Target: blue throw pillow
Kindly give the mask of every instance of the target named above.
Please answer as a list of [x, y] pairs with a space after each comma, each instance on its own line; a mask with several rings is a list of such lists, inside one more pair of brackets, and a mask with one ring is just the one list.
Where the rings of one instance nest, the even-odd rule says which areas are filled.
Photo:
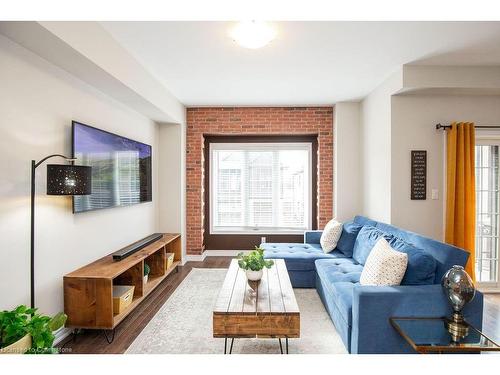
[[400, 285], [428, 285], [434, 283], [437, 264], [433, 256], [418, 248], [408, 243], [397, 237], [393, 237], [389, 242], [392, 248], [408, 255], [408, 262], [407, 269]]
[[364, 265], [371, 251], [378, 240], [382, 237], [386, 239], [389, 243], [393, 236], [387, 233], [383, 232], [376, 228], [365, 224], [359, 232], [355, 242], [352, 258], [360, 264]]
[[354, 245], [358, 234], [363, 227], [363, 226], [352, 221], [351, 222], [347, 222], [343, 224], [342, 234], [337, 244], [336, 249], [343, 253], [347, 257], [352, 258], [353, 254]]

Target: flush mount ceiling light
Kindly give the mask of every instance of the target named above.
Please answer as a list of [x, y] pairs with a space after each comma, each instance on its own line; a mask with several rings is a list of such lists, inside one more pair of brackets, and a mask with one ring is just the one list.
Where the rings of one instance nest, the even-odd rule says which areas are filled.
[[245, 48], [255, 49], [260, 48], [266, 45], [274, 39], [276, 35], [276, 31], [267, 22], [249, 21], [243, 21], [245, 22], [240, 22], [231, 30], [230, 34], [233, 40], [241, 46]]

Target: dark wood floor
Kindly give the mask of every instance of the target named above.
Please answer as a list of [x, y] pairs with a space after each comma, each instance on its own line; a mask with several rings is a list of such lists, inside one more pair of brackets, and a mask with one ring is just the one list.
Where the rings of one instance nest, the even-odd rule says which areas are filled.
[[124, 353], [129, 346], [168, 299], [186, 276], [188, 275], [192, 268], [228, 268], [232, 257], [208, 257], [202, 262], [188, 262], [183, 266], [178, 266], [178, 272], [170, 274], [145, 300], [119, 324], [115, 330], [114, 342], [108, 344], [105, 337], [101, 331], [95, 330], [86, 330], [80, 333], [74, 338], [71, 337], [63, 343], [61, 345], [66, 353], [107, 354]]
[[[163, 305], [186, 276], [188, 275], [192, 268], [228, 268], [231, 258], [229, 257], [208, 257], [202, 262], [189, 262], [185, 265], [178, 268], [179, 272], [172, 274], [166, 279], [116, 328], [114, 341], [110, 344], [108, 344], [102, 332], [93, 330], [86, 330], [78, 334], [73, 340], [72, 336], [59, 346], [64, 347], [64, 352], [71, 353], [104, 354], [124, 353], [128, 347], [145, 327]], [[491, 294], [485, 296], [484, 326], [483, 329], [484, 333], [494, 340], [500, 341], [500, 294]]]

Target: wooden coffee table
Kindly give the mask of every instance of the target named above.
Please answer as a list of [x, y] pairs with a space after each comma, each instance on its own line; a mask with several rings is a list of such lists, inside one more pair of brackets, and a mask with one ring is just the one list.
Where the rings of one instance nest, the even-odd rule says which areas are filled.
[[231, 338], [230, 354], [233, 346], [234, 338], [278, 338], [281, 352], [283, 353], [281, 338], [286, 338], [286, 353], [288, 353], [288, 338], [300, 338], [300, 313], [290, 281], [284, 260], [278, 258], [270, 269], [264, 269], [263, 279], [259, 282], [248, 282], [244, 271], [238, 267], [237, 260], [232, 260], [224, 282], [213, 311], [213, 337], [218, 338], [224, 338], [224, 351], [226, 355], [228, 338]]

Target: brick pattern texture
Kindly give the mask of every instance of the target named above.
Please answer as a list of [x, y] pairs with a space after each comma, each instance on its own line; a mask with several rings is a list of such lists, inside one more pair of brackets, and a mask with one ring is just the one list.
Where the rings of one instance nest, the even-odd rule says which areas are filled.
[[318, 189], [317, 196], [318, 200], [317, 219], [318, 227], [322, 228], [331, 219], [333, 211], [333, 107], [221, 107], [203, 108], [187, 108], [186, 185], [187, 213], [186, 217], [187, 233], [187, 254], [202, 254], [203, 250], [204, 220], [204, 161], [204, 135], [293, 135], [318, 134]]

